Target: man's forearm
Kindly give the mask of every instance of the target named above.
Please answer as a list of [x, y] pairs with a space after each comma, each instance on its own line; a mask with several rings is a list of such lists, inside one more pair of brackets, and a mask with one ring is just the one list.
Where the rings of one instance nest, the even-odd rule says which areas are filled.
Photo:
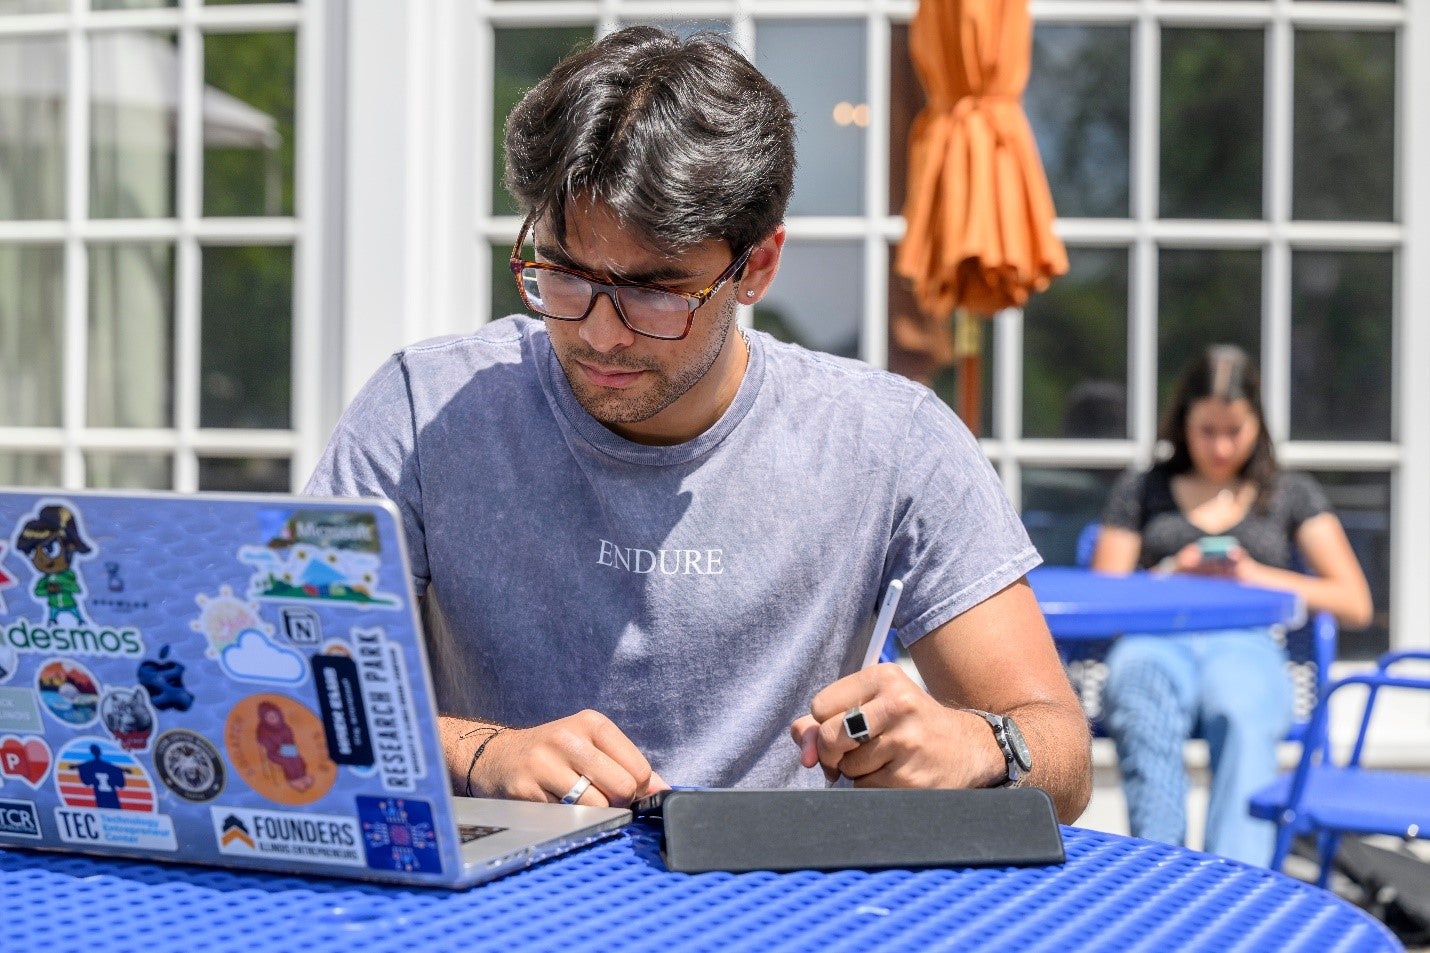
[[1033, 702], [1005, 712], [1015, 720], [1027, 743], [1032, 757], [1033, 767], [1023, 785], [1041, 788], [1052, 798], [1060, 823], [1073, 823], [1085, 809], [1091, 796], [1092, 779], [1090, 735], [1086, 718], [1080, 710], [1072, 711], [1061, 705], [1045, 702]]
[[438, 717], [439, 736], [452, 790], [459, 795], [469, 795], [477, 793], [471, 789], [470, 781], [472, 770], [485, 751], [484, 745], [499, 733], [506, 730], [506, 726], [471, 719], [442, 715]]

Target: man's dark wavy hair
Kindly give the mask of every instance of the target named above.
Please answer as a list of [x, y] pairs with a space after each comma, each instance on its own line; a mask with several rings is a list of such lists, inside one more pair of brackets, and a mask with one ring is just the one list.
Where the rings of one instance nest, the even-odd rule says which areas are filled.
[[795, 160], [793, 113], [784, 95], [719, 35], [701, 32], [683, 40], [655, 27], [639, 26], [618, 31], [565, 58], [518, 102], [505, 124], [506, 186], [526, 210], [549, 219], [558, 243], [564, 241], [567, 208], [583, 198], [609, 207], [646, 247], [672, 254], [712, 237], [724, 239], [739, 253], [773, 232], [782, 223], [793, 183]]

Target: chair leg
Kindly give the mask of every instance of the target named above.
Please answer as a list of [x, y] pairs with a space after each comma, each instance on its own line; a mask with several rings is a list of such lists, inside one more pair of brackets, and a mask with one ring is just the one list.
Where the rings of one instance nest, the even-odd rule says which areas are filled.
[[1286, 819], [1276, 820], [1276, 839], [1273, 854], [1268, 868], [1282, 873], [1285, 860], [1290, 851], [1295, 836], [1293, 823]]
[[1318, 851], [1320, 868], [1318, 876], [1317, 885], [1322, 888], [1327, 888], [1331, 871], [1338, 848], [1340, 837], [1339, 833], [1328, 831], [1323, 831], [1318, 836]]

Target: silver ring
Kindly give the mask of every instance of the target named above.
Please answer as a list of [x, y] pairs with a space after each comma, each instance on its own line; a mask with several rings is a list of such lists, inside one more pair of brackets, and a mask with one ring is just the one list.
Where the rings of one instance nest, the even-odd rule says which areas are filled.
[[561, 804], [573, 804], [577, 802], [591, 785], [591, 780], [584, 775], [580, 775], [577, 780], [566, 794], [561, 799]]
[[852, 740], [859, 744], [864, 744], [869, 740], [870, 736], [867, 719], [859, 705], [850, 708], [843, 717], [844, 730]]

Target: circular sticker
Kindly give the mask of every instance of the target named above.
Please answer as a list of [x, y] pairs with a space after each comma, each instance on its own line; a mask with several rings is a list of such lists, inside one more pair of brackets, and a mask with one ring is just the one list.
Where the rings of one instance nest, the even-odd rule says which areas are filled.
[[233, 767], [254, 790], [274, 802], [287, 805], [308, 804], [324, 796], [336, 780], [337, 766], [328, 755], [324, 730], [317, 715], [291, 698], [274, 694], [256, 694], [242, 699], [231, 710], [225, 725], [225, 747]]
[[207, 802], [218, 796], [224, 788], [225, 772], [219, 751], [207, 738], [186, 729], [172, 729], [161, 735], [154, 744], [153, 759], [156, 774], [165, 786], [180, 797], [193, 802]]
[[152, 783], [141, 763], [131, 754], [109, 739], [94, 737], [79, 737], [68, 742], [56, 758], [54, 781], [60, 800], [68, 807], [152, 812], [156, 809], [156, 798]]
[[52, 716], [63, 723], [73, 726], [89, 725], [97, 719], [100, 698], [99, 683], [87, 668], [68, 659], [55, 659], [41, 667], [36, 676], [38, 693], [44, 705]]

